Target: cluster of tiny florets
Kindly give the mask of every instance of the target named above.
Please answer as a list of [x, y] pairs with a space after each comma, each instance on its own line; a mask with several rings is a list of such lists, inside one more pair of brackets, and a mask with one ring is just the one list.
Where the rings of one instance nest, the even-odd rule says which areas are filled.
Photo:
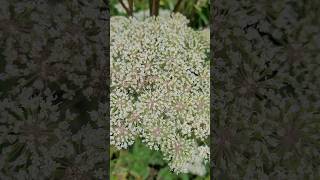
[[171, 169], [177, 173], [186, 172], [201, 174], [205, 173], [204, 164], [209, 159], [209, 148], [206, 142], [209, 136], [209, 88], [209, 62], [208, 58], [209, 44], [208, 31], [196, 31], [187, 26], [188, 20], [180, 14], [174, 14], [169, 17], [151, 17], [142, 21], [134, 18], [116, 17], [111, 17], [111, 81], [111, 136], [110, 134], [111, 144], [120, 149], [124, 149], [133, 144], [136, 138], [140, 138], [151, 149], [161, 151], [168, 162]]

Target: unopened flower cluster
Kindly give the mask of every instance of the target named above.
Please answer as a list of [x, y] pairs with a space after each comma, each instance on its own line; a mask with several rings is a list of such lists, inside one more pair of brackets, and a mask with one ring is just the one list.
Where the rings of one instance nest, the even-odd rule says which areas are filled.
[[206, 143], [209, 136], [209, 62], [208, 58], [209, 44], [209, 36], [208, 31], [197, 31], [187, 26], [188, 20], [180, 14], [173, 14], [169, 17], [150, 17], [144, 20], [138, 20], [134, 18], [116, 17], [111, 17], [111, 81], [111, 135], [111, 144], [120, 149], [125, 149], [134, 143], [135, 139], [140, 138], [150, 149], [160, 151], [168, 162], [171, 169], [177, 173], [182, 172], [186, 173], [205, 174], [205, 165], [209, 157], [209, 147]]

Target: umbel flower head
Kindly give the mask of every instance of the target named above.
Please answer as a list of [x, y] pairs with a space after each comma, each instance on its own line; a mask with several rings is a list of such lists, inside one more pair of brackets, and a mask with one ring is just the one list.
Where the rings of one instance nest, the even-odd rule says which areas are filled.
[[116, 17], [111, 17], [111, 125], [111, 132], [110, 136], [111, 144], [120, 149], [125, 149], [134, 143], [135, 139], [140, 138], [151, 149], [162, 152], [171, 169], [177, 173], [184, 172], [196, 173], [201, 175], [205, 173], [204, 165], [209, 158], [209, 148], [206, 142], [209, 136], [209, 62], [208, 58], [209, 46], [209, 38], [208, 31], [197, 31], [187, 26], [188, 20], [180, 14], [173, 14], [169, 17], [150, 17], [144, 20], [138, 20], [134, 18]]

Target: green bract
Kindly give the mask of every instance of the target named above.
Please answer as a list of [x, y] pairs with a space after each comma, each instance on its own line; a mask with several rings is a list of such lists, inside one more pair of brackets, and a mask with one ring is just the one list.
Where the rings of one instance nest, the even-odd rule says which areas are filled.
[[209, 46], [209, 38], [208, 31], [196, 31], [187, 26], [188, 20], [180, 14], [174, 14], [169, 17], [151, 17], [141, 21], [133, 18], [117, 17], [111, 17], [111, 91], [111, 144], [119, 149], [126, 148], [133, 144], [136, 138], [141, 138], [149, 148], [161, 151], [168, 162], [171, 169], [177, 173], [182, 172], [189, 172], [201, 175], [205, 173], [204, 165], [209, 157], [209, 147], [206, 143], [209, 136], [209, 64], [208, 58]]

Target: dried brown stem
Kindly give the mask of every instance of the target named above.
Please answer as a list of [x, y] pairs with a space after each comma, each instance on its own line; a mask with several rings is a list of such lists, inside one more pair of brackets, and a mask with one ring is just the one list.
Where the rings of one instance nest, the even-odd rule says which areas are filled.
[[178, 0], [173, 10], [173, 12], [177, 12], [180, 5], [182, 1], [183, 0]]
[[132, 16], [133, 14], [133, 0], [128, 0], [129, 6], [129, 8], [130, 14], [128, 15]]
[[160, 2], [160, 0], [149, 0], [150, 12], [150, 16], [158, 16], [159, 12]]
[[132, 14], [131, 15], [129, 8], [128, 10], [128, 6], [127, 8], [126, 6], [123, 1], [124, 0], [119, 0], [119, 1], [121, 5], [125, 10], [128, 15], [131, 16]]
[[152, 0], [149, 0], [149, 14], [151, 17], [153, 13], [152, 12], [152, 3], [153, 5]]
[[159, 15], [160, 1], [161, 0], [155, 0], [155, 6], [154, 4], [155, 8], [154, 15], [157, 16]]

